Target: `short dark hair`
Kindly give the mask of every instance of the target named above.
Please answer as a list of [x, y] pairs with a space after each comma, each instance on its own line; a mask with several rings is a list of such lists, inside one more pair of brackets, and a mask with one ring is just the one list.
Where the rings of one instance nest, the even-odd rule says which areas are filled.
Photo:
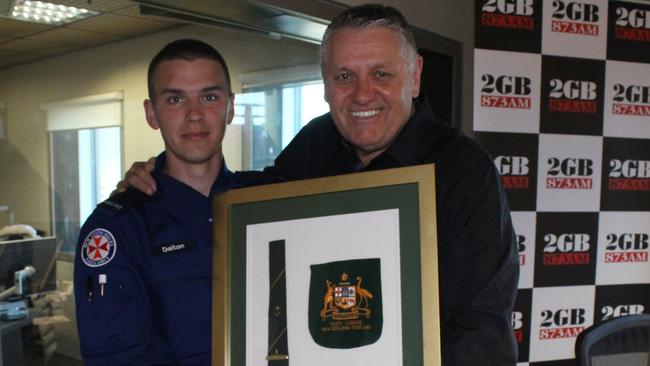
[[366, 4], [347, 9], [334, 18], [327, 28], [324, 34], [321, 46], [321, 64], [324, 64], [324, 56], [332, 36], [339, 29], [346, 28], [359, 29], [377, 27], [382, 27], [390, 29], [396, 32], [401, 40], [402, 52], [410, 64], [415, 61], [417, 54], [417, 48], [414, 36], [408, 25], [407, 21], [400, 11], [393, 7], [376, 4]]
[[216, 61], [222, 68], [225, 75], [228, 91], [231, 91], [230, 75], [225, 61], [222, 56], [215, 48], [204, 42], [194, 39], [179, 39], [168, 44], [153, 58], [148, 67], [147, 80], [148, 91], [150, 100], [154, 100], [155, 95], [154, 86], [154, 75], [159, 64], [165, 61], [180, 59], [190, 61], [202, 58]]

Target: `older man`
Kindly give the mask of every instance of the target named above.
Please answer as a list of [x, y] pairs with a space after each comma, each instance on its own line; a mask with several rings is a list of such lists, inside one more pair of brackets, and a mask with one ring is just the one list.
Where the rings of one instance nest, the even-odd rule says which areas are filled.
[[303, 128], [266, 171], [290, 180], [431, 163], [436, 163], [436, 184], [439, 250], [442, 351], [444, 365], [514, 365], [516, 361], [516, 348], [511, 327], [511, 313], [516, 293], [518, 274], [517, 254], [508, 205], [492, 161], [484, 151], [460, 132], [436, 121], [425, 101], [415, 98], [419, 95], [422, 58], [417, 54], [415, 43], [403, 17], [396, 9], [375, 5], [354, 7], [338, 16], [329, 26], [325, 34], [321, 50], [321, 66], [330, 113], [315, 119]]
[[[511, 315], [517, 287], [518, 272], [517, 253], [509, 210], [499, 177], [489, 156], [475, 143], [460, 132], [436, 120], [424, 100], [418, 99], [423, 59], [417, 53], [415, 42], [403, 16], [394, 8], [377, 5], [363, 5], [347, 10], [335, 18], [326, 30], [321, 49], [321, 65], [325, 88], [325, 98], [330, 107], [330, 112], [313, 120], [305, 126], [265, 172], [289, 180], [309, 178], [430, 163], [436, 163], [436, 186], [437, 218], [439, 249], [441, 323], [443, 364], [447, 366], [492, 365], [514, 365], [516, 361], [516, 346], [511, 327]], [[144, 190], [156, 190], [143, 169], [133, 169], [128, 176], [130, 183]]]

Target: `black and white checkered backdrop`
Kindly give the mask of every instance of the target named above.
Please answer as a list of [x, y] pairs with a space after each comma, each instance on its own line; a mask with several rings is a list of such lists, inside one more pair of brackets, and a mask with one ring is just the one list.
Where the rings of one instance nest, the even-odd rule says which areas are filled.
[[474, 129], [478, 139], [493, 157], [506, 189], [518, 238], [521, 270], [517, 303], [512, 322], [519, 347], [519, 365], [573, 365], [575, 338], [580, 332], [591, 325], [613, 317], [650, 312], [650, 264], [648, 260], [650, 236], [650, 3], [598, 0], [475, 0], [474, 100]]

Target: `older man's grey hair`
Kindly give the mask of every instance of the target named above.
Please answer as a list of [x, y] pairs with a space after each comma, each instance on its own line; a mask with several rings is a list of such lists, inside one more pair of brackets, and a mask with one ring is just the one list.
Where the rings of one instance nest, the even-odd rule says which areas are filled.
[[343, 12], [333, 19], [327, 28], [324, 34], [320, 51], [320, 55], [321, 69], [324, 66], [327, 53], [329, 49], [332, 36], [337, 31], [344, 28], [358, 29], [375, 28], [381, 27], [390, 29], [396, 32], [400, 39], [402, 55], [406, 60], [411, 71], [415, 65], [417, 57], [417, 48], [413, 34], [409, 28], [405, 18], [398, 10], [392, 7], [378, 4], [368, 4], [354, 7]]

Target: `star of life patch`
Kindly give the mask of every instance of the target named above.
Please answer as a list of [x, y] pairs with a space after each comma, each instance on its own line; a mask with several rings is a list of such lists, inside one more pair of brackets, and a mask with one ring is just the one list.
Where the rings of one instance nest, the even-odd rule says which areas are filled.
[[81, 256], [84, 263], [90, 267], [99, 267], [104, 265], [111, 261], [114, 257], [116, 252], [116, 242], [112, 233], [105, 229], [101, 228], [97, 228], [90, 232], [85, 239], [81, 248]]

